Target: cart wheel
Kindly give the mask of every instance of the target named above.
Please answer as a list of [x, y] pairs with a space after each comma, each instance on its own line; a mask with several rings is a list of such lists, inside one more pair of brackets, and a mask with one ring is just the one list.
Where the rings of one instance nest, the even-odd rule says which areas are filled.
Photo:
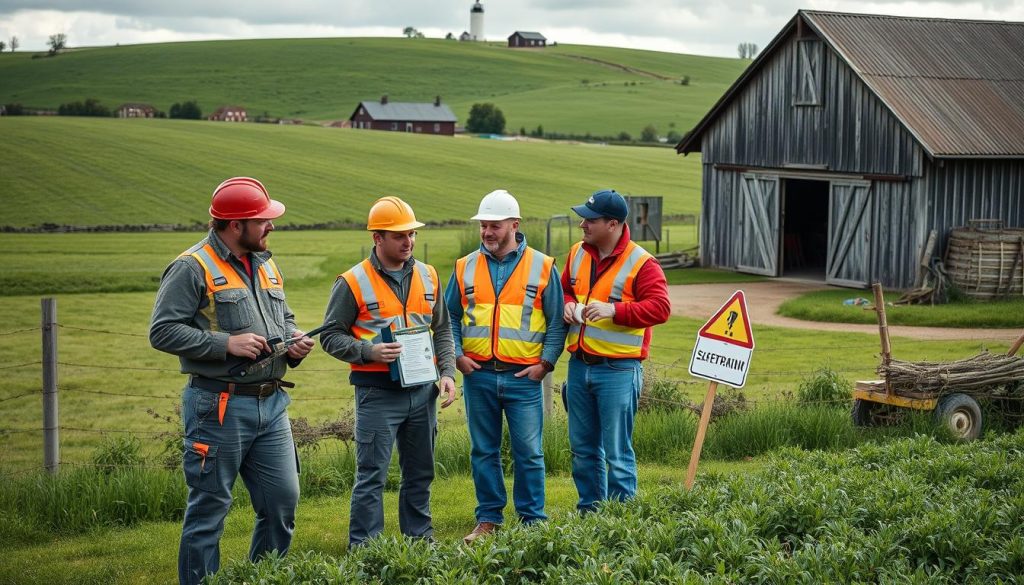
[[852, 419], [854, 426], [863, 427], [870, 427], [881, 426], [886, 423], [886, 418], [883, 416], [885, 411], [885, 405], [870, 401], [859, 399], [855, 399], [853, 403], [852, 412]]
[[980, 406], [975, 399], [968, 395], [960, 393], [946, 395], [941, 398], [935, 411], [936, 422], [946, 427], [955, 438], [967, 441], [976, 440], [982, 433], [982, 414]]

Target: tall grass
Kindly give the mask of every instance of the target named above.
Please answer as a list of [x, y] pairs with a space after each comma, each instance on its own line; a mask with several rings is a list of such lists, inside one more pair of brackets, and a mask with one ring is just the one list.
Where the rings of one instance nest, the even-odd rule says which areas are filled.
[[[180, 470], [168, 470], [142, 466], [129, 440], [108, 442], [96, 452], [94, 460], [112, 462], [103, 467], [77, 467], [54, 476], [14, 477], [0, 483], [0, 534], [14, 530], [21, 521], [57, 533], [79, 532], [100, 525], [129, 525], [144, 521], [181, 519], [187, 490]], [[885, 440], [917, 434], [941, 436], [928, 415], [909, 417], [907, 424], [892, 428], [867, 430], [854, 428], [846, 411], [827, 406], [787, 402], [732, 414], [711, 422], [704, 446], [705, 457], [726, 460], [757, 456], [789, 446], [811, 450], [839, 450], [877, 439]], [[639, 464], [674, 464], [687, 460], [696, 432], [696, 417], [691, 410], [654, 410], [641, 411], [636, 418], [634, 444]], [[313, 448], [305, 448], [301, 455], [300, 487], [304, 497], [342, 496], [351, 489], [355, 472], [354, 445], [332, 441]], [[444, 424], [434, 451], [437, 477], [465, 476], [471, 472], [469, 435], [464, 423]], [[547, 473], [570, 474], [572, 458], [568, 440], [567, 421], [562, 414], [547, 419], [543, 437]], [[396, 450], [389, 472], [385, 489], [396, 490], [400, 481]], [[240, 480], [234, 487], [235, 502], [248, 502], [248, 494]], [[502, 448], [507, 472], [512, 472], [507, 428]]]

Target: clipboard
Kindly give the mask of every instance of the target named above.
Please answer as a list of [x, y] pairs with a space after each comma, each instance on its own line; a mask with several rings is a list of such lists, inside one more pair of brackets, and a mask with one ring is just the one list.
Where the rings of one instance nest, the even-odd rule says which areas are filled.
[[[397, 382], [404, 388], [414, 387], [437, 382], [439, 378], [436, 362], [436, 354], [430, 327], [426, 325], [422, 325], [395, 330], [388, 328], [381, 330], [381, 339], [385, 342], [397, 341], [403, 343], [402, 354], [393, 362], [389, 364], [389, 373], [391, 380]], [[404, 342], [402, 338], [408, 339], [410, 343]], [[408, 376], [414, 376], [414, 380], [409, 380]], [[409, 361], [403, 363], [403, 357]]]

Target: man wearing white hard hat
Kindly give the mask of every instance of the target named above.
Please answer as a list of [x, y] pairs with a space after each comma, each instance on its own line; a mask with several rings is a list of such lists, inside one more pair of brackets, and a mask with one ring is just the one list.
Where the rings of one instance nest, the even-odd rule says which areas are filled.
[[528, 246], [524, 235], [518, 232], [521, 216], [517, 199], [503, 189], [485, 195], [473, 220], [479, 220], [481, 247], [457, 261], [444, 298], [449, 309], [457, 359], [456, 366], [463, 375], [466, 412], [472, 446], [471, 462], [477, 500], [475, 529], [464, 538], [467, 544], [496, 530], [503, 522], [503, 510], [507, 501], [500, 450], [504, 417], [508, 422], [514, 473], [513, 503], [521, 521], [528, 524], [545, 519], [545, 472], [542, 443], [543, 415], [542, 379], [553, 369], [563, 348], [567, 328], [561, 317], [565, 306], [561, 282], [553, 259]]

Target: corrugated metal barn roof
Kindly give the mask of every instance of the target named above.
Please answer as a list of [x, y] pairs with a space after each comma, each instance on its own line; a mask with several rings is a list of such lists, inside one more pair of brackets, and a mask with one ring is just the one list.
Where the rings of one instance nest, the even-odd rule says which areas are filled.
[[786, 39], [795, 32], [800, 19], [839, 55], [915, 137], [932, 157], [943, 158], [1024, 158], [1024, 23], [916, 18], [807, 11], [800, 11], [708, 114], [676, 148], [681, 152], [698, 151], [700, 134], [745, 83]]
[[535, 32], [519, 31], [515, 31], [510, 37], [518, 35], [524, 39], [529, 40], [547, 40], [541, 33]]
[[391, 102], [383, 104], [378, 101], [364, 101], [360, 104], [373, 119], [379, 121], [441, 122], [457, 122], [457, 118], [448, 106], [444, 104], [436, 105], [432, 103], [413, 103]]

